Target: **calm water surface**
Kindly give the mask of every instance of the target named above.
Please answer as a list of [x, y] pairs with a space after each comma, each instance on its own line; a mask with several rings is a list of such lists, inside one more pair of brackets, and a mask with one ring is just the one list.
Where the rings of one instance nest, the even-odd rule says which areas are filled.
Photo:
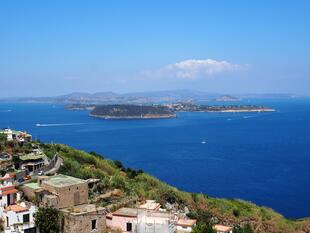
[[[211, 196], [247, 199], [260, 205], [269, 206], [287, 216], [293, 218], [310, 216], [310, 100], [296, 100], [276, 101], [256, 100], [255, 104], [267, 105], [278, 109], [276, 113], [180, 113], [176, 119], [146, 120], [103, 120], [89, 117], [87, 111], [65, 111], [62, 105], [42, 104], [16, 104], [10, 103], [0, 104], [0, 127], [10, 127], [16, 129], [24, 129], [43, 141], [64, 143], [83, 150], [100, 152], [106, 157], [123, 161], [124, 165], [136, 168], [140, 168], [168, 183], [187, 191], [200, 192], [206, 193]], [[44, 127], [35, 127], [36, 123], [48, 124]], [[202, 140], [207, 140], [207, 144], [201, 144]]]

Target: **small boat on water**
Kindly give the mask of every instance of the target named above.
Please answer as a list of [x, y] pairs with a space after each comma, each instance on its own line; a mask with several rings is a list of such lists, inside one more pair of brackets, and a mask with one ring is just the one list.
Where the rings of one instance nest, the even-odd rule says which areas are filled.
[[34, 126], [40, 127], [44, 125], [41, 124], [38, 123]]
[[206, 144], [207, 142], [208, 141], [204, 140], [200, 143], [202, 144]]

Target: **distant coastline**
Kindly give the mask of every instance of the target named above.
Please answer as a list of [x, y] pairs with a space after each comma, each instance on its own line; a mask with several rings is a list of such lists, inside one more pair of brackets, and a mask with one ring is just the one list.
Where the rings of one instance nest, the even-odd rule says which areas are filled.
[[90, 110], [90, 111], [94, 109], [95, 107], [95, 105], [79, 104], [71, 104], [69, 105], [65, 105], [65, 109], [68, 110], [73, 110], [71, 111], [78, 110], [76, 111], [81, 110]]

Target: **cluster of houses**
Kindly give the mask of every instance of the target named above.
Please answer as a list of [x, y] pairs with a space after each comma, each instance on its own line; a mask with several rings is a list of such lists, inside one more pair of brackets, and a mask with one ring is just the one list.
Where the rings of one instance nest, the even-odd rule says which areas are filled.
[[[49, 206], [59, 209], [63, 216], [62, 229], [62, 233], [73, 233], [77, 232], [90, 233], [112, 232], [135, 233], [147, 233], [151, 232], [166, 233], [184, 233], [191, 232], [196, 223], [196, 219], [190, 219], [167, 210], [161, 208], [160, 204], [152, 200], [147, 200], [144, 204], [139, 204], [134, 208], [123, 207], [113, 212], [109, 212], [106, 208], [89, 203], [89, 188], [91, 184], [91, 180], [84, 180], [73, 177], [60, 174], [51, 176], [38, 176], [36, 182], [25, 183], [21, 185], [17, 185], [14, 176], [7, 174], [1, 179], [0, 194], [0, 216], [2, 220], [5, 233], [13, 232], [32, 233], [39, 232], [35, 225], [34, 216], [37, 208]], [[232, 228], [219, 225], [214, 226], [218, 233], [232, 233]]]
[[[133, 232], [138, 233], [151, 233], [155, 232], [166, 233], [188, 233], [192, 232], [194, 226], [196, 225], [197, 221], [196, 219], [191, 219], [182, 214], [176, 213], [162, 209], [159, 203], [157, 203], [153, 200], [146, 200], [145, 204], [139, 205], [135, 208], [121, 208], [112, 213], [108, 213], [106, 216], [106, 222], [107, 226], [111, 229], [119, 229], [120, 232], [125, 233]], [[213, 229], [215, 229], [217, 233], [232, 233], [233, 228], [231, 227], [220, 225], [214, 225]]]
[[[41, 173], [45, 170], [49, 169], [49, 165], [53, 164], [55, 158], [52, 159], [52, 162], [43, 152], [43, 151], [34, 144], [32, 144], [32, 151], [27, 154], [14, 154], [0, 151], [0, 170], [9, 170], [7, 169], [15, 170], [16, 176], [20, 177], [21, 179], [27, 175], [31, 176], [36, 175], [41, 172]], [[5, 135], [7, 141], [16, 141], [20, 143], [28, 142], [32, 142], [32, 135], [31, 135], [24, 131], [20, 131], [12, 130], [7, 128], [0, 130], [0, 135]]]
[[[112, 213], [106, 208], [90, 202], [89, 191], [97, 183], [92, 179], [84, 180], [69, 176], [58, 174], [47, 176], [37, 172], [49, 166], [49, 161], [44, 154], [39, 148], [34, 148], [32, 153], [20, 156], [18, 162], [19, 171], [9, 172], [0, 178], [0, 218], [3, 232], [8, 233], [36, 233], [40, 230], [36, 227], [35, 220], [35, 214], [39, 207], [53, 207], [59, 210], [62, 216], [61, 227], [63, 233], [74, 233], [78, 232], [89, 233], [117, 232], [128, 233], [186, 233], [191, 232], [196, 223], [196, 219], [190, 219], [183, 214], [162, 208], [160, 204], [153, 200], [148, 200], [139, 203], [135, 203], [134, 208], [121, 207]], [[232, 233], [232, 228], [215, 224], [214, 229], [219, 233]], [[13, 165], [10, 163], [2, 163], [2, 159], [9, 159], [11, 155], [5, 154], [0, 154], [0, 166], [8, 168]], [[11, 140], [21, 140], [21, 135], [15, 133], [20, 131], [11, 131], [15, 136], [8, 132], [8, 138], [14, 138]], [[30, 174], [34, 175], [28, 180], [23, 179]], [[25, 133], [27, 137], [31, 142], [31, 135]]]
[[161, 208], [159, 203], [157, 203], [153, 200], [147, 200], [145, 204], [139, 205], [135, 208], [121, 208], [112, 213], [108, 213], [106, 217], [106, 223], [109, 228], [114, 229], [120, 229], [121, 232], [151, 232], [174, 233], [176, 232], [181, 233], [191, 232], [196, 223], [196, 220], [189, 219]]
[[12, 130], [9, 128], [5, 128], [1, 130], [0, 129], [0, 134], [2, 134], [6, 136], [7, 137], [7, 141], [11, 141], [15, 140], [19, 142], [28, 142], [32, 141], [32, 135], [29, 134], [25, 131], [20, 131]]
[[15, 170], [16, 175], [22, 178], [24, 176], [22, 175], [17, 175], [20, 173], [31, 176], [36, 175], [43, 172], [43, 171], [48, 169], [50, 164], [52, 163], [55, 158], [51, 159], [50, 159], [39, 149], [33, 149], [32, 153], [26, 154], [12, 154], [4, 152], [0, 152], [0, 170], [4, 171], [9, 169], [11, 170]]
[[10, 174], [7, 174], [0, 179], [1, 182], [0, 187], [0, 216], [2, 220], [2, 228], [4, 233], [17, 232], [34, 233], [36, 232], [36, 228], [34, 224], [34, 215], [36, 208], [34, 204], [22, 201], [21, 196], [22, 194], [17, 188], [15, 176]]

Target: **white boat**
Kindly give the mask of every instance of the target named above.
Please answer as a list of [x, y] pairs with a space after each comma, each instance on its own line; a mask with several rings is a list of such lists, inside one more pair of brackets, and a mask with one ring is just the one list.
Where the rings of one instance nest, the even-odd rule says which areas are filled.
[[42, 124], [38, 124], [37, 122], [36, 126], [38, 127], [42, 126]]
[[200, 143], [202, 144], [206, 144], [207, 142], [208, 141], [204, 140]]

